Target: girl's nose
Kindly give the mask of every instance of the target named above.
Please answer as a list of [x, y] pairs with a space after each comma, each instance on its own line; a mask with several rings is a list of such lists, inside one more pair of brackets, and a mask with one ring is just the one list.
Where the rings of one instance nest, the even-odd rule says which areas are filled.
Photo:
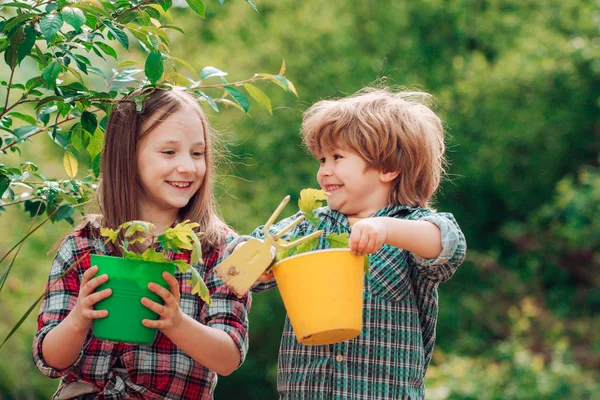
[[178, 172], [185, 173], [193, 173], [196, 171], [196, 167], [194, 161], [191, 157], [187, 156], [182, 156], [178, 163], [177, 170]]

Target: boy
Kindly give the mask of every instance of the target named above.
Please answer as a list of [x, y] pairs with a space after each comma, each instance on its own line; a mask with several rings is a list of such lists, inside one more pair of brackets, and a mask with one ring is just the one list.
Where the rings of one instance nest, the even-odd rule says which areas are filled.
[[[320, 219], [319, 229], [325, 230], [324, 234], [350, 232], [350, 249], [356, 254], [370, 254], [370, 274], [365, 279], [364, 294], [363, 327], [360, 336], [345, 342], [323, 346], [304, 346], [297, 341], [287, 316], [279, 352], [278, 389], [282, 399], [424, 399], [424, 378], [433, 350], [438, 307], [437, 302], [437, 285], [451, 277], [464, 258], [466, 247], [465, 238], [451, 214], [438, 214], [428, 209], [429, 202], [437, 188], [444, 172], [444, 134], [442, 122], [430, 109], [417, 100], [429, 97], [421, 93], [395, 93], [385, 90], [368, 90], [342, 100], [317, 102], [304, 115], [302, 129], [303, 142], [320, 163], [317, 179], [322, 189], [328, 192], [328, 205], [314, 212]], [[315, 230], [304, 220], [289, 235], [304, 236]], [[264, 276], [252, 291], [268, 290], [276, 285], [270, 276]], [[273, 233], [294, 219], [295, 215], [274, 226]], [[261, 226], [251, 235], [260, 238], [263, 231]], [[327, 248], [327, 242], [321, 238], [318, 249]]]

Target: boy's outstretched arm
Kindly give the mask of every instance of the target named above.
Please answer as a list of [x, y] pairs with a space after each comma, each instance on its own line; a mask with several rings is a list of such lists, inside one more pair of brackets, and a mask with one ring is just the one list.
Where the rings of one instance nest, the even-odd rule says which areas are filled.
[[442, 250], [441, 232], [439, 227], [432, 222], [421, 220], [405, 220], [388, 217], [376, 217], [374, 218], [367, 218], [357, 222], [353, 225], [349, 243], [350, 248], [353, 253], [359, 255], [374, 253], [385, 244], [395, 247], [407, 250], [421, 257], [429, 259], [434, 259], [438, 257]]
[[421, 273], [429, 280], [439, 282], [449, 279], [463, 262], [466, 251], [466, 239], [451, 213], [426, 213], [417, 220], [409, 220], [386, 217], [367, 218], [354, 223], [350, 239], [350, 249], [357, 254], [370, 254], [379, 250], [384, 244], [408, 251], [412, 254]]

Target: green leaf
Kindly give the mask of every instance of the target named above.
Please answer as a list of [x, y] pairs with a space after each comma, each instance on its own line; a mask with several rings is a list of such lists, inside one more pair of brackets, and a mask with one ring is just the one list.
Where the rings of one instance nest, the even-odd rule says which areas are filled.
[[223, 77], [228, 75], [228, 73], [211, 66], [207, 66], [202, 69], [200, 76], [202, 80], [207, 79], [211, 77]]
[[[43, 76], [48, 88], [54, 88], [56, 85], [56, 80], [58, 76], [62, 69], [61, 65], [58, 61], [54, 60], [43, 70], [42, 75]], [[39, 102], [38, 105], [39, 107]]]
[[165, 12], [169, 10], [172, 6], [172, 0], [158, 0], [158, 3], [162, 8]]
[[149, 235], [154, 228], [153, 224], [145, 221], [135, 220], [137, 221], [132, 221], [122, 224], [122, 229], [127, 229], [123, 237], [129, 238], [138, 232], [141, 232]]
[[271, 102], [268, 96], [261, 90], [255, 86], [249, 83], [244, 83], [243, 86], [254, 99], [265, 106], [269, 113], [272, 114], [272, 109]]
[[8, 115], [11, 117], [20, 119], [32, 125], [34, 125], [36, 124], [36, 120], [34, 117], [17, 112], [10, 112]]
[[14, 2], [9, 2], [0, 4], [0, 6], [5, 7], [15, 7], [19, 8], [32, 9], [32, 6], [21, 2], [16, 1]]
[[102, 42], [96, 42], [95, 45], [99, 48], [106, 54], [116, 59], [117, 59], [117, 54], [116, 50], [107, 44], [106, 44]]
[[210, 293], [206, 285], [202, 279], [198, 272], [195, 268], [189, 268], [192, 273], [191, 285], [192, 287], [192, 294], [196, 294], [204, 301], [209, 305], [213, 304], [212, 300], [210, 297]]
[[202, 0], [186, 0], [187, 3], [191, 9], [197, 13], [200, 17], [205, 18], [205, 6]]
[[38, 200], [34, 201], [28, 200], [24, 202], [24, 208], [26, 212], [29, 212], [31, 218], [43, 214], [46, 208], [46, 206], [44, 202]]
[[322, 206], [322, 200], [327, 200], [327, 195], [323, 190], [311, 189], [303, 189], [300, 193], [300, 198], [298, 202], [299, 209], [304, 213], [306, 220], [310, 222], [315, 228], [318, 227], [319, 222], [318, 218], [314, 214], [314, 210]]
[[4, 193], [9, 186], [11, 181], [9, 177], [5, 175], [0, 175], [0, 199]]
[[214, 99], [203, 92], [198, 90], [197, 90], [193, 92], [199, 95], [206, 100], [215, 111], [219, 112], [218, 106], [217, 105]]
[[23, 126], [13, 130], [13, 133], [20, 139], [24, 139], [30, 136], [36, 132], [39, 131], [40, 128], [36, 126]]
[[89, 141], [90, 135], [83, 131], [82, 125], [78, 122], [72, 126], [70, 130], [71, 136], [71, 142], [73, 146], [76, 150], [80, 152], [85, 150]]
[[95, 132], [97, 127], [97, 118], [95, 114], [88, 111], [84, 111], [81, 116], [81, 122], [83, 129], [93, 135], [94, 135]]
[[327, 235], [326, 237], [326, 241], [328, 242], [330, 248], [348, 248], [349, 246], [349, 234], [346, 232], [340, 234], [336, 233], [332, 233]]
[[254, 10], [258, 13], [258, 10], [254, 2], [252, 1], [254, 0], [246, 0], [248, 4], [250, 4]]
[[61, 28], [64, 22], [63, 17], [59, 14], [47, 14], [40, 22], [39, 26], [41, 31], [43, 35], [47, 41], [51, 40], [54, 36]]
[[100, 130], [96, 130], [91, 138], [87, 148], [89, 154], [92, 159], [96, 158], [102, 151], [104, 143], [104, 134]]
[[101, 226], [100, 231], [101, 236], [106, 238], [105, 243], [115, 243], [118, 237], [118, 233], [120, 232], [120, 228], [116, 230], [111, 229], [111, 228], [102, 227]]
[[196, 71], [193, 66], [186, 61], [180, 58], [176, 57], [171, 57], [172, 59], [181, 64], [188, 70], [192, 73], [195, 78], [195, 79], [199, 79], [198, 73]]
[[80, 31], [81, 27], [85, 24], [86, 20], [85, 16], [82, 10], [76, 8], [68, 7], [64, 7], [61, 12], [64, 20], [66, 22], [78, 31]]
[[297, 246], [295, 255], [296, 254], [300, 254], [312, 251], [316, 248], [319, 242], [319, 237], [315, 237], [306, 242], [304, 242]]
[[53, 217], [53, 221], [57, 222], [64, 219], [65, 220], [69, 220], [71, 217], [74, 211], [75, 210], [73, 206], [65, 204], [66, 205], [61, 205], [55, 213]]
[[230, 86], [225, 86], [224, 89], [232, 96], [236, 103], [240, 105], [244, 110], [246, 112], [248, 112], [249, 106], [250, 106], [248, 100], [241, 92], [234, 88]]
[[102, 22], [114, 36], [124, 48], [128, 50], [129, 42], [127, 35], [124, 31], [116, 27], [110, 22], [107, 20], [102, 21]]
[[142, 255], [142, 259], [146, 261], [157, 262], [163, 262], [168, 261], [163, 254], [159, 252], [152, 248], [147, 248]]
[[35, 44], [37, 35], [33, 27], [28, 25], [24, 29], [24, 37], [21, 42], [18, 46], [17, 55], [17, 64], [20, 64], [23, 59], [28, 55]]
[[93, 157], [91, 163], [92, 167], [92, 171], [95, 178], [99, 178], [101, 170], [101, 157], [99, 153], [97, 156]]
[[63, 159], [63, 165], [66, 172], [68, 176], [72, 179], [77, 175], [78, 169], [78, 162], [77, 160], [70, 151], [65, 151]]
[[144, 72], [149, 81], [154, 85], [162, 76], [164, 72], [164, 67], [162, 61], [162, 56], [160, 51], [154, 50], [151, 51], [146, 60]]

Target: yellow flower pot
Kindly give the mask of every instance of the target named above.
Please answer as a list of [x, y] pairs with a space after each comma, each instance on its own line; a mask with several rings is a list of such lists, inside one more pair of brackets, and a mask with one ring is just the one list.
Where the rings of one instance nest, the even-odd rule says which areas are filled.
[[363, 288], [364, 280], [364, 257], [353, 255], [349, 249], [328, 249], [301, 254], [287, 258], [274, 265], [273, 272], [286, 309], [298, 341], [305, 345], [325, 345], [349, 340], [359, 335], [362, 327]]

